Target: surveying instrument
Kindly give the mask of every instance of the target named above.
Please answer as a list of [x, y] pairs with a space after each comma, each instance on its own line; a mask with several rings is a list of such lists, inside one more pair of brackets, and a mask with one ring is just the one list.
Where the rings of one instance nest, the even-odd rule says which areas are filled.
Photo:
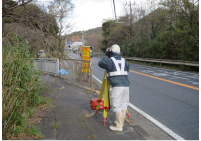
[[[98, 98], [92, 98], [90, 102], [91, 108], [94, 110], [96, 110], [96, 115], [99, 109], [103, 109], [104, 110], [103, 115], [103, 121], [104, 127], [106, 123], [107, 113], [110, 109], [109, 99], [110, 89], [110, 84], [107, 78], [107, 72], [106, 69], [104, 74], [102, 83], [100, 91], [99, 96]], [[130, 118], [130, 114], [128, 112], [128, 108], [126, 111], [128, 118]], [[104, 94], [104, 98], [102, 98], [103, 96], [103, 92]]]

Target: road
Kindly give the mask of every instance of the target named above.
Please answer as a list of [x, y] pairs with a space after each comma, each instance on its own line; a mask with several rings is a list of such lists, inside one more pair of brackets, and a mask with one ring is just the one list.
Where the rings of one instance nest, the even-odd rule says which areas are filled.
[[[147, 114], [166, 127], [167, 127], [175, 133], [184, 139], [189, 140], [199, 140], [199, 74], [172, 70], [153, 67], [141, 65], [134, 64], [130, 64], [129, 81], [130, 79], [130, 103], [138, 108]], [[102, 81], [104, 70], [98, 67], [98, 62], [100, 58], [93, 57], [91, 58], [93, 66], [93, 75]], [[69, 56], [76, 59], [78, 56], [77, 54], [69, 53]]]

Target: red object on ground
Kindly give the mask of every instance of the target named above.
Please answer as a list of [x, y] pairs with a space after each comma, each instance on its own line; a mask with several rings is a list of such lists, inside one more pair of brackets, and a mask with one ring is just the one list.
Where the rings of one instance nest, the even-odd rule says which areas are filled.
[[128, 120], [130, 118], [130, 114], [128, 113], [127, 112]]
[[101, 99], [103, 100], [98, 100], [98, 98], [92, 98], [90, 102], [90, 105], [92, 110], [96, 110], [97, 104], [99, 101], [100, 103], [99, 109], [105, 109], [104, 104], [104, 98]]
[[103, 123], [105, 127], [106, 122], [106, 118], [104, 116]]

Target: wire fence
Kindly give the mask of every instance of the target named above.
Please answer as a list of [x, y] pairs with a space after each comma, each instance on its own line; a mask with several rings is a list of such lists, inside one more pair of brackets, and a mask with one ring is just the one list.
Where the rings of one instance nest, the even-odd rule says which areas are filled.
[[93, 86], [92, 68], [92, 62], [90, 61], [81, 60], [69, 59], [61, 59], [59, 68], [60, 72], [59, 73], [62, 78], [67, 80], [70, 81], [76, 82], [78, 83], [92, 88]]
[[92, 68], [92, 61], [79, 60], [73, 59], [59, 59], [61, 60], [54, 58], [30, 58], [34, 60], [34, 65], [36, 70], [40, 70], [46, 73], [59, 75], [62, 78], [66, 80], [71, 82], [75, 82], [91, 88], [93, 89], [93, 85]]

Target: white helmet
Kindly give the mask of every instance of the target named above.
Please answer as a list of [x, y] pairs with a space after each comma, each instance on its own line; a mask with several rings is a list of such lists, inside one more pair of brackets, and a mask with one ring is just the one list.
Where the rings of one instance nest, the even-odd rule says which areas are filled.
[[118, 54], [120, 54], [120, 48], [117, 44], [113, 44], [115, 45], [112, 45], [111, 49], [113, 53]]

